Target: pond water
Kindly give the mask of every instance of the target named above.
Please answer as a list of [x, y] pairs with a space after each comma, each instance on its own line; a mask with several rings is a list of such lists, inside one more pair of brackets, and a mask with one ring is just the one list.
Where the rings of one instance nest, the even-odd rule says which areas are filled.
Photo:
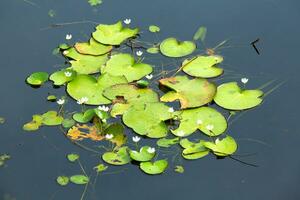
[[[300, 29], [297, 25], [297, 21], [300, 17], [300, 2], [295, 0], [257, 0], [247, 1], [229, 0], [225, 1], [209, 0], [192, 0], [188, 1], [176, 0], [104, 0], [103, 4], [97, 7], [92, 7], [84, 0], [34, 0], [30, 1], [20, 0], [2, 0], [0, 3], [1, 45], [0, 74], [0, 88], [1, 94], [0, 115], [7, 119], [1, 126], [0, 153], [9, 153], [12, 157], [0, 171], [0, 199], [8, 194], [19, 200], [49, 199], [53, 200], [68, 199], [79, 199], [85, 187], [76, 185], [63, 187], [56, 184], [55, 179], [60, 174], [76, 174], [81, 169], [75, 164], [70, 164], [64, 156], [72, 151], [81, 154], [81, 161], [86, 169], [91, 170], [101, 158], [83, 150], [69, 141], [55, 128], [42, 128], [36, 132], [26, 132], [22, 130], [23, 124], [30, 120], [32, 114], [40, 113], [57, 107], [45, 100], [49, 92], [64, 94], [63, 88], [54, 90], [50, 84], [38, 89], [34, 89], [25, 84], [24, 80], [31, 73], [37, 71], [54, 71], [64, 61], [61, 57], [53, 56], [52, 51], [58, 44], [64, 42], [66, 33], [72, 33], [74, 40], [85, 40], [94, 28], [93, 22], [110, 24], [122, 19], [131, 18], [133, 24], [146, 30], [149, 24], [158, 24], [162, 30], [159, 36], [161, 40], [171, 35], [183, 40], [192, 38], [194, 33], [200, 25], [206, 26], [208, 30], [206, 41], [207, 46], [212, 47], [227, 38], [231, 47], [220, 50], [225, 59], [224, 64], [231, 70], [240, 73], [240, 77], [249, 77], [249, 87], [257, 87], [274, 78], [277, 82], [287, 81], [267, 97], [262, 105], [248, 112], [230, 125], [229, 131], [236, 139], [239, 145], [239, 154], [252, 154], [238, 158], [259, 167], [254, 167], [241, 163], [229, 158], [217, 159], [212, 155], [195, 161], [184, 161], [185, 171], [182, 175], [171, 171], [159, 176], [149, 176], [137, 170], [138, 166], [130, 165], [120, 168], [113, 168], [113, 173], [99, 176], [96, 185], [88, 188], [85, 199], [142, 199], [146, 200], [161, 199], [218, 199], [239, 200], [266, 199], [279, 200], [283, 199], [296, 200], [300, 199], [300, 159], [298, 158], [300, 134], [298, 111], [300, 79], [297, 77], [300, 71], [298, 59]], [[82, 22], [64, 26], [48, 28], [53, 23]], [[261, 39], [256, 45], [261, 54], [257, 54], [250, 44], [257, 38]], [[49, 10], [55, 11], [55, 17], [48, 16]], [[240, 80], [236, 77], [226, 80]], [[151, 37], [145, 34], [145, 40]]]

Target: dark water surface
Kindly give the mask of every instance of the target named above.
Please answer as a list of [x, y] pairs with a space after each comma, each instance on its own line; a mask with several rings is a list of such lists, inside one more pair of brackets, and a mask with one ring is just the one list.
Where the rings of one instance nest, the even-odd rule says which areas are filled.
[[[299, 155], [300, 149], [299, 106], [299, 62], [300, 30], [299, 26], [300, 12], [300, 2], [295, 0], [184, 0], [107, 0], [96, 10], [88, 5], [85, 0], [33, 0], [34, 5], [22, 0], [0, 0], [0, 69], [0, 88], [1, 94], [0, 115], [6, 117], [6, 123], [0, 126], [0, 153], [9, 153], [12, 157], [5, 168], [0, 168], [0, 200], [4, 194], [10, 194], [18, 200], [56, 200], [79, 199], [84, 187], [74, 185], [63, 188], [55, 184], [55, 177], [64, 174], [69, 175], [78, 173], [80, 169], [76, 164], [72, 165], [65, 158], [66, 153], [79, 152], [84, 165], [90, 171], [100, 159], [75, 146], [63, 137], [56, 128], [41, 128], [38, 132], [29, 133], [22, 131], [22, 125], [31, 119], [32, 114], [39, 113], [56, 108], [56, 105], [46, 102], [47, 93], [53, 90], [50, 84], [38, 89], [33, 89], [24, 83], [26, 76], [35, 71], [54, 71], [64, 60], [52, 55], [52, 49], [65, 40], [65, 34], [73, 33], [73, 41], [86, 39], [85, 35], [93, 31], [94, 25], [89, 23], [72, 25], [44, 30], [49, 24], [87, 20], [110, 24], [125, 18], [132, 18], [132, 26], [138, 26], [146, 30], [149, 24], [158, 24], [162, 29], [160, 40], [171, 35], [183, 40], [191, 38], [200, 24], [208, 27], [207, 46], [213, 46], [225, 39], [230, 39], [231, 48], [220, 50], [225, 59], [224, 66], [250, 78], [248, 87], [257, 87], [274, 77], [288, 82], [267, 97], [262, 106], [248, 112], [230, 126], [228, 132], [238, 140], [240, 154], [257, 153], [256, 155], [241, 158], [242, 160], [259, 165], [259, 167], [250, 167], [228, 158], [217, 161], [213, 155], [193, 162], [184, 162], [186, 171], [183, 175], [170, 172], [159, 176], [148, 176], [139, 171], [137, 166], [127, 165], [124, 173], [100, 176], [94, 189], [89, 187], [86, 200], [103, 199], [107, 200], [126, 199], [158, 200], [165, 199], [180, 200], [184, 199], [229, 200], [251, 200], [255, 199], [274, 200], [300, 200], [300, 162]], [[257, 45], [261, 52], [259, 57], [249, 43], [257, 38], [261, 38]], [[56, 10], [56, 15], [53, 19], [47, 15], [50, 9]], [[55, 90], [55, 94], [64, 94], [63, 89]], [[262, 141], [267, 144], [253, 141]]]

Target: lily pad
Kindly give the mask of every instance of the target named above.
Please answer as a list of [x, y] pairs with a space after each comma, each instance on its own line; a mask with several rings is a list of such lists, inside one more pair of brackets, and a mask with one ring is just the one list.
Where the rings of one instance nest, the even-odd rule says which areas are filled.
[[39, 129], [39, 128], [42, 124], [43, 119], [41, 115], [33, 115], [32, 117], [32, 121], [27, 123], [23, 125], [23, 130], [30, 131], [34, 131]]
[[26, 81], [27, 83], [34, 86], [39, 86], [43, 84], [47, 81], [49, 76], [48, 73], [44, 72], [36, 72], [32, 74], [26, 79]]
[[114, 165], [124, 165], [130, 162], [130, 157], [127, 151], [128, 147], [121, 147], [121, 148], [115, 151], [103, 153], [102, 158], [106, 163]]
[[57, 115], [59, 114], [55, 111], [49, 111], [45, 113], [42, 116], [42, 121], [43, 125], [52, 126], [60, 125], [62, 123], [63, 119], [63, 117]]
[[219, 76], [223, 73], [223, 69], [218, 67], [217, 64], [221, 63], [223, 61], [223, 57], [217, 55], [213, 55], [211, 56], [198, 56], [194, 58], [189, 60], [185, 60], [182, 64], [182, 68], [184, 72], [192, 76], [196, 77], [207, 78], [211, 78]]
[[183, 57], [193, 53], [196, 48], [196, 46], [194, 42], [190, 41], [182, 41], [184, 42], [179, 41], [175, 38], [166, 38], [160, 45], [160, 50], [163, 55], [170, 57]]
[[79, 159], [79, 155], [77, 154], [69, 154], [68, 153], [67, 158], [70, 162], [74, 162], [78, 160]]
[[67, 87], [67, 91], [70, 96], [76, 100], [78, 100], [84, 97], [88, 98], [88, 100], [85, 104], [92, 105], [108, 104], [112, 102], [111, 101], [103, 96], [102, 93], [105, 89], [113, 85], [124, 83], [128, 83], [125, 77], [117, 76], [113, 76], [106, 74], [101, 74], [98, 79], [94, 78], [93, 76], [87, 75], [79, 75], [74, 79], [70, 82], [68, 83]]
[[139, 31], [136, 27], [136, 29], [124, 28], [121, 21], [120, 21], [115, 24], [111, 25], [109, 25], [101, 24], [96, 27], [96, 30], [92, 35], [95, 40], [103, 44], [110, 45], [119, 45], [124, 41], [129, 38], [133, 37], [137, 35]]
[[180, 141], [180, 144], [184, 149], [182, 153], [182, 155], [185, 159], [192, 160], [198, 159], [203, 157], [207, 155], [208, 155], [209, 151], [204, 145], [205, 141], [201, 140], [198, 142], [197, 143], [189, 141], [188, 139], [184, 139]]
[[89, 181], [89, 177], [88, 177], [84, 175], [74, 175], [70, 177], [70, 181], [75, 184], [80, 185], [87, 184]]
[[156, 54], [160, 52], [160, 49], [157, 47], [151, 47], [146, 50], [146, 51], [151, 54]]
[[144, 146], [140, 149], [139, 153], [138, 151], [130, 150], [129, 153], [131, 158], [136, 161], [140, 162], [144, 162], [149, 161], [155, 156], [155, 152], [151, 153], [148, 152], [149, 146]]
[[225, 83], [219, 86], [218, 85], [216, 97], [215, 95], [214, 100], [219, 106], [220, 106], [226, 109], [233, 110], [242, 110], [252, 108], [258, 105], [263, 101], [261, 97], [262, 97], [263, 93], [261, 90], [244, 90], [240, 88], [236, 82], [228, 82], [230, 83]]
[[74, 46], [77, 51], [78, 52], [82, 54], [92, 55], [97, 56], [105, 54], [111, 51], [112, 50], [112, 46], [108, 45], [105, 45], [98, 42], [92, 38], [88, 41], [90, 42], [78, 43], [77, 42]]
[[104, 135], [111, 134], [113, 135], [113, 138], [109, 140], [112, 141], [110, 142], [117, 144], [115, 145], [119, 147], [126, 143], [127, 139], [127, 138], [124, 132], [124, 126], [122, 124], [116, 123], [112, 123], [114, 124], [110, 124], [104, 131]]
[[166, 86], [169, 88], [174, 90], [167, 93], [160, 98], [161, 101], [167, 102], [171, 102], [176, 100], [179, 99], [181, 106], [182, 109], [187, 108], [198, 107], [206, 104], [211, 102], [212, 101], [216, 91], [216, 86], [205, 79], [200, 78], [196, 78], [191, 80], [185, 76], [175, 76], [177, 77], [166, 78], [159, 81], [162, 85]]
[[86, 123], [92, 120], [92, 119], [95, 115], [95, 113], [94, 109], [89, 109], [87, 110], [83, 113], [76, 113], [73, 115], [73, 119], [78, 122], [81, 123]]
[[148, 29], [149, 29], [150, 32], [155, 33], [159, 32], [160, 30], [160, 28], [158, 26], [154, 25], [150, 25]]
[[[212, 108], [208, 107], [202, 107], [198, 108], [190, 109], [187, 110], [183, 110], [180, 115], [180, 123], [179, 127], [175, 130], [171, 130], [173, 134], [177, 136], [184, 137], [190, 135], [196, 131], [198, 129], [204, 133], [209, 136], [216, 136], [221, 134], [226, 130], [227, 126], [227, 122], [224, 116], [216, 110]], [[208, 131], [207, 126], [212, 124], [213, 128], [214, 129]]]
[[166, 138], [162, 138], [157, 141], [157, 145], [160, 147], [164, 147], [167, 148], [175, 144], [179, 143], [179, 138], [177, 137], [175, 138], [170, 139]]
[[204, 142], [204, 146], [209, 149], [212, 150], [215, 155], [220, 156], [227, 156], [233, 154], [237, 149], [237, 144], [233, 138], [231, 136], [227, 135], [226, 137], [220, 140], [218, 137], [215, 141], [216, 142], [208, 142], [210, 141]]
[[104, 164], [101, 163], [94, 167], [94, 168], [98, 174], [99, 173], [100, 173], [104, 171], [109, 167], [104, 165]]
[[56, 180], [58, 184], [62, 186], [66, 186], [69, 182], [69, 178], [66, 176], [58, 176]]
[[125, 76], [129, 83], [133, 81], [138, 80], [152, 72], [152, 68], [151, 65], [143, 63], [136, 63], [133, 56], [129, 54], [125, 54], [121, 53], [119, 54], [113, 55], [107, 62], [105, 66], [101, 69], [101, 73], [107, 73], [114, 76]]
[[49, 79], [54, 82], [53, 83], [54, 85], [59, 86], [71, 81], [72, 80], [76, 77], [77, 74], [76, 71], [70, 69], [66, 69], [64, 70], [57, 71], [52, 74], [51, 74]]
[[124, 123], [129, 127], [133, 129], [138, 134], [147, 136], [151, 138], [161, 138], [166, 136], [168, 132], [168, 128], [164, 121], [173, 118], [174, 114], [169, 112], [170, 107], [167, 106], [162, 103], [148, 103], [144, 104], [137, 104], [132, 106], [124, 113], [122, 118]]
[[159, 160], [152, 163], [153, 162], [141, 162], [140, 165], [141, 170], [148, 174], [153, 175], [160, 174], [164, 172], [168, 166], [168, 164], [167, 160]]
[[62, 122], [62, 126], [65, 128], [69, 128], [75, 125], [75, 121], [72, 119], [64, 119]]
[[101, 55], [99, 56], [87, 55], [78, 53], [75, 48], [73, 48], [73, 47], [63, 51], [63, 53], [64, 55], [72, 60], [70, 61], [71, 65], [70, 69], [74, 70], [75, 71], [80, 74], [91, 74], [99, 72], [101, 67], [105, 64], [108, 59], [108, 54]]
[[206, 36], [207, 30], [207, 28], [203, 26], [201, 26], [201, 28], [200, 26], [194, 35], [193, 38], [194, 40], [198, 40], [200, 39], [203, 43], [204, 41]]

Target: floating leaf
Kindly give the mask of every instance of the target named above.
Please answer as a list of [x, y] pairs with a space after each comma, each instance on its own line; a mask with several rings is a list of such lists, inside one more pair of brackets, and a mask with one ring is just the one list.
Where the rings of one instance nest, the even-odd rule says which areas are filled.
[[77, 154], [69, 154], [68, 153], [67, 158], [70, 162], [74, 162], [78, 160], [79, 159], [79, 155]]
[[56, 180], [57, 183], [62, 186], [66, 186], [69, 182], [69, 178], [66, 176], [58, 176]]
[[181, 57], [186, 56], [192, 53], [196, 49], [196, 45], [191, 41], [184, 41], [182, 42], [175, 39], [177, 38], [166, 38], [160, 45], [160, 50], [163, 55], [170, 57]]
[[201, 158], [207, 155], [208, 155], [209, 151], [204, 145], [205, 141], [201, 140], [198, 142], [197, 143], [189, 141], [188, 139], [184, 139], [180, 141], [180, 144], [184, 149], [182, 153], [182, 155], [185, 159], [192, 160]]
[[191, 80], [185, 76], [175, 76], [177, 77], [166, 78], [159, 81], [162, 85], [166, 86], [174, 90], [167, 93], [160, 98], [161, 101], [167, 102], [171, 102], [177, 100], [178, 98], [181, 104], [181, 108], [185, 108], [198, 107], [206, 104], [212, 101], [216, 91], [216, 89], [215, 85], [209, 82], [205, 79], [199, 78], [193, 79]]
[[228, 82], [230, 83], [225, 83], [219, 86], [218, 85], [216, 97], [215, 95], [214, 100], [219, 106], [231, 110], [242, 110], [252, 108], [258, 105], [262, 102], [262, 98], [263, 92], [260, 90], [242, 90], [238, 85], [236, 82]]
[[111, 51], [112, 50], [112, 46], [108, 45], [105, 45], [98, 42], [92, 38], [88, 41], [90, 42], [78, 43], [77, 42], [74, 46], [77, 51], [78, 52], [82, 54], [92, 55], [97, 56], [105, 54]]
[[42, 124], [42, 122], [43, 120], [41, 115], [33, 115], [32, 117], [32, 121], [27, 123], [23, 125], [23, 130], [30, 131], [34, 131], [39, 129], [39, 128]]
[[88, 3], [92, 6], [96, 6], [102, 4], [102, 0], [88, 0]]
[[104, 164], [101, 163], [94, 167], [94, 168], [98, 174], [99, 173], [100, 173], [104, 171], [109, 167], [104, 165]]
[[95, 113], [94, 109], [89, 109], [87, 110], [83, 113], [76, 113], [73, 115], [73, 119], [78, 122], [81, 123], [86, 123], [92, 120], [92, 119], [95, 115]]
[[164, 147], [167, 148], [175, 144], [179, 143], [179, 138], [177, 137], [175, 138], [170, 139], [164, 138], [162, 138], [157, 141], [157, 145], [160, 147]]
[[57, 97], [54, 95], [49, 95], [47, 98], [48, 101], [56, 101]]
[[6, 161], [10, 159], [12, 157], [10, 155], [6, 154], [1, 154], [0, 157], [0, 167], [4, 166]]
[[84, 175], [74, 175], [70, 177], [70, 181], [75, 184], [81, 185], [83, 184], [87, 184], [89, 181], [89, 177], [88, 177]]
[[[180, 123], [179, 127], [175, 130], [171, 130], [174, 135], [184, 137], [189, 135], [193, 133], [198, 129], [204, 133], [209, 136], [216, 136], [221, 134], [226, 130], [227, 126], [227, 122], [223, 115], [216, 110], [212, 108], [208, 107], [202, 107], [198, 108], [185, 110], [182, 111], [180, 115]], [[213, 130], [208, 130], [206, 126], [211, 125], [213, 126]]]
[[226, 137], [220, 140], [218, 137], [215, 141], [216, 142], [208, 142], [210, 141], [204, 142], [204, 146], [209, 149], [212, 150], [215, 155], [220, 156], [227, 156], [233, 154], [237, 149], [237, 145], [235, 141], [231, 136], [227, 135]]
[[47, 81], [49, 76], [48, 73], [44, 72], [36, 72], [32, 74], [26, 79], [26, 81], [27, 83], [34, 86], [39, 86], [43, 84]]
[[62, 123], [63, 119], [63, 117], [57, 115], [59, 114], [55, 111], [49, 111], [45, 113], [42, 116], [42, 121], [43, 125], [51, 126], [60, 125]]
[[175, 167], [174, 171], [178, 173], [184, 173], [184, 167], [179, 165], [175, 166]]
[[108, 58], [108, 54], [101, 55], [99, 56], [87, 55], [78, 53], [75, 48], [74, 49], [73, 47], [63, 51], [63, 54], [67, 57], [73, 59], [70, 61], [71, 65], [71, 69], [75, 71], [80, 74], [91, 74], [99, 72], [101, 67], [105, 64]]
[[200, 26], [194, 35], [193, 39], [195, 40], [199, 40], [200, 39], [203, 43], [204, 41], [206, 36], [207, 30], [207, 28], [203, 26], [201, 26], [201, 28]]
[[160, 30], [160, 28], [158, 26], [154, 25], [150, 25], [149, 27], [149, 31], [153, 33], [159, 32]]
[[130, 150], [129, 153], [131, 158], [136, 161], [140, 162], [144, 162], [149, 161], [155, 156], [155, 152], [151, 153], [148, 152], [149, 146], [144, 146], [140, 149], [139, 153], [138, 151]]
[[146, 51], [151, 54], [156, 54], [160, 52], [160, 49], [157, 47], [151, 47], [146, 50]]
[[124, 165], [130, 162], [130, 156], [129, 156], [127, 151], [128, 147], [121, 147], [121, 148], [115, 151], [109, 152], [107, 152], [102, 155], [102, 159], [106, 162], [113, 165]]
[[106, 66], [102, 68], [101, 72], [103, 73], [107, 73], [114, 76], [125, 76], [129, 83], [133, 81], [138, 80], [152, 72], [152, 68], [150, 65], [143, 63], [135, 63], [134, 57], [129, 54], [125, 54], [121, 53], [123, 54], [118, 54], [114, 55], [107, 61]]
[[64, 119], [62, 122], [62, 126], [65, 128], [69, 128], [75, 125], [75, 121], [72, 119]]
[[76, 100], [78, 100], [84, 97], [88, 97], [88, 101], [85, 104], [92, 105], [108, 104], [112, 102], [102, 95], [103, 90], [110, 86], [123, 83], [127, 83], [127, 81], [125, 77], [117, 76], [113, 76], [106, 74], [101, 74], [98, 79], [96, 79], [92, 76], [88, 75], [79, 75], [74, 79], [70, 82], [68, 83], [67, 87], [67, 91], [70, 96]]
[[59, 86], [71, 81], [72, 80], [76, 77], [77, 74], [76, 71], [70, 69], [67, 69], [63, 70], [57, 71], [51, 74], [49, 78], [52, 81], [54, 85]]
[[155, 163], [149, 162], [141, 162], [140, 165], [141, 170], [148, 174], [152, 175], [159, 174], [163, 173], [166, 169], [168, 166], [168, 162], [165, 160], [159, 160], [157, 161], [153, 162]]
[[129, 127], [131, 128], [137, 133], [141, 135], [145, 135], [151, 138], [161, 138], [166, 136], [168, 131], [168, 128], [164, 121], [165, 121], [172, 118], [174, 113], [170, 113], [169, 111], [170, 107], [167, 106], [162, 103], [147, 103], [145, 104], [137, 104], [132, 106], [124, 113], [122, 118], [124, 123]]
[[104, 135], [111, 134], [113, 135], [113, 138], [109, 140], [112, 141], [110, 142], [117, 144], [115, 145], [119, 147], [126, 143], [127, 139], [125, 134], [124, 133], [124, 128], [122, 124], [114, 123], [115, 124], [110, 124], [104, 131]]
[[211, 78], [216, 77], [222, 74], [223, 73], [223, 69], [218, 67], [217, 64], [221, 63], [223, 61], [223, 57], [216, 55], [212, 55], [210, 56], [198, 56], [190, 60], [185, 60], [182, 64], [182, 68], [184, 72], [192, 76], [196, 77], [207, 78]]
[[136, 29], [124, 28], [121, 21], [120, 21], [115, 24], [111, 25], [109, 25], [101, 24], [96, 27], [96, 30], [92, 35], [95, 40], [103, 44], [110, 45], [119, 45], [124, 41], [129, 38], [133, 37], [137, 35], [139, 31], [136, 27]]

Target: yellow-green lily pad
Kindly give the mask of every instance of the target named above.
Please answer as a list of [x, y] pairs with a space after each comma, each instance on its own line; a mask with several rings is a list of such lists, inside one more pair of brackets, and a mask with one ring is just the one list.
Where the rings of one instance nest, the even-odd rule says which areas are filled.
[[217, 138], [214, 143], [209, 141], [204, 142], [204, 146], [212, 151], [213, 151], [214, 154], [218, 156], [227, 156], [233, 154], [237, 149], [237, 144], [233, 138], [231, 136], [227, 135], [225, 138], [221, 139]]
[[32, 74], [26, 79], [26, 81], [27, 83], [33, 86], [39, 86], [43, 84], [47, 81], [49, 76], [48, 73], [44, 72], [36, 72]]
[[179, 41], [175, 38], [166, 38], [160, 45], [160, 50], [163, 55], [170, 57], [183, 57], [193, 53], [196, 48], [196, 46], [194, 42], [190, 41]]
[[131, 159], [132, 159], [139, 162], [144, 162], [149, 161], [155, 156], [155, 152], [152, 152], [148, 150], [152, 147], [146, 146], [144, 146], [140, 148], [139, 152], [134, 150], [130, 150], [129, 152]]
[[112, 46], [108, 45], [105, 45], [98, 42], [94, 39], [92, 37], [89, 41], [89, 42], [76, 43], [74, 46], [77, 51], [78, 52], [82, 54], [92, 55], [97, 56], [105, 54], [111, 51], [112, 50]]
[[102, 155], [102, 158], [106, 163], [114, 165], [124, 165], [130, 162], [130, 157], [127, 151], [128, 147], [122, 147], [117, 150], [111, 152], [107, 152]]
[[167, 160], [157, 160], [159, 161], [151, 162], [141, 162], [140, 165], [141, 170], [146, 173], [152, 175], [160, 174], [164, 172], [168, 166], [168, 164]]
[[89, 181], [89, 177], [88, 177], [85, 175], [74, 175], [70, 177], [70, 182], [71, 182], [78, 185], [84, 185], [88, 183]]
[[209, 151], [204, 145], [205, 141], [201, 140], [200, 141], [196, 143], [197, 142], [192, 142], [187, 139], [184, 139], [180, 141], [180, 144], [184, 149], [182, 153], [182, 155], [185, 159], [189, 160], [193, 160], [201, 158], [207, 155], [208, 155]]
[[59, 86], [71, 81], [72, 80], [76, 77], [77, 73], [76, 71], [69, 69], [65, 69], [63, 70], [57, 71], [51, 74], [49, 78], [49, 79], [54, 82], [53, 83], [54, 85]]

